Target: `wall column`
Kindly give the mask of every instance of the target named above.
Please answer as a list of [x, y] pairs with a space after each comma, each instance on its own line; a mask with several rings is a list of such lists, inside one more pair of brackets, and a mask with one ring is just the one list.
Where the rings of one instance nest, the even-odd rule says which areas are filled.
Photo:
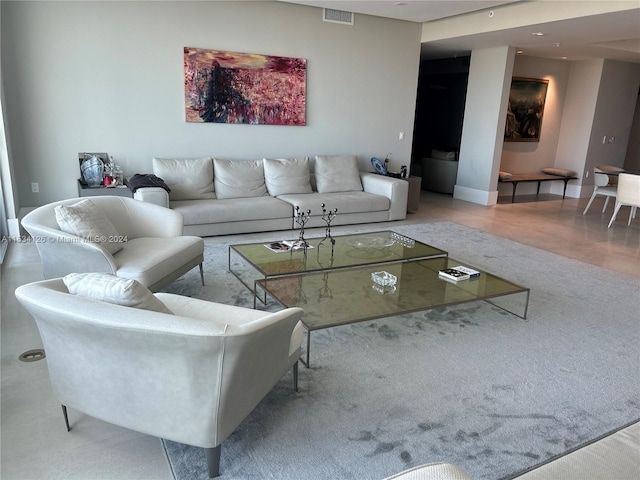
[[508, 99], [515, 55], [515, 48], [506, 46], [493, 48], [474, 50], [471, 57], [458, 169], [457, 181], [454, 190], [454, 198], [484, 205], [496, 205], [498, 196], [497, 183], [501, 159]]

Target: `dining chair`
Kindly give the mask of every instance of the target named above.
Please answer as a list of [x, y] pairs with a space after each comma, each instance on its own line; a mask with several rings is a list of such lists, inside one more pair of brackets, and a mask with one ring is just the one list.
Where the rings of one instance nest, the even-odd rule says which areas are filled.
[[617, 192], [617, 186], [611, 185], [609, 175], [602, 169], [598, 167], [594, 167], [594, 190], [582, 214], [586, 214], [596, 196], [600, 195], [605, 196], [605, 200], [602, 212], [603, 214], [611, 197], [616, 198]]
[[640, 175], [630, 174], [620, 174], [618, 177], [618, 193], [613, 214], [608, 226], [609, 228], [613, 224], [620, 209], [623, 205], [632, 207], [631, 208], [627, 225], [630, 225], [632, 218], [635, 218], [637, 208], [640, 207]]

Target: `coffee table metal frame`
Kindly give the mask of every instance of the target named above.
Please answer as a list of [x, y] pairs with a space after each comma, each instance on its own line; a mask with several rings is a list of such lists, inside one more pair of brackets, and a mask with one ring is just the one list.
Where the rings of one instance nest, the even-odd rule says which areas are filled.
[[[266, 303], [266, 292], [259, 297], [255, 278], [252, 286], [242, 277], [240, 272], [232, 268], [232, 257], [236, 256], [256, 272], [261, 279], [333, 270], [346, 269], [369, 265], [376, 265], [447, 256], [447, 252], [389, 230], [333, 236], [335, 243], [333, 250], [327, 239], [321, 246], [322, 237], [306, 239], [312, 247], [307, 250], [306, 254], [301, 250], [276, 253], [263, 246], [271, 242], [261, 242], [230, 245], [228, 251], [228, 270], [246, 287], [254, 293], [254, 305], [257, 297], [262, 303]], [[372, 240], [388, 240], [389, 246], [381, 246], [369, 247], [365, 246]]]
[[[348, 269], [306, 273], [261, 279], [256, 281], [256, 285], [284, 307], [302, 307], [305, 311], [302, 322], [307, 332], [306, 359], [300, 361], [309, 368], [310, 362], [311, 331], [387, 317], [477, 301], [486, 301], [523, 319], [527, 317], [530, 290], [482, 270], [479, 278], [457, 282], [445, 281], [438, 276], [438, 270], [466, 263], [446, 257], [438, 257], [422, 260], [415, 260], [393, 264], [361, 266]], [[371, 272], [383, 269], [397, 276], [398, 282], [394, 288], [381, 288], [371, 282]], [[522, 314], [516, 313], [513, 307], [496, 304], [497, 299], [503, 300], [517, 294], [525, 296]]]

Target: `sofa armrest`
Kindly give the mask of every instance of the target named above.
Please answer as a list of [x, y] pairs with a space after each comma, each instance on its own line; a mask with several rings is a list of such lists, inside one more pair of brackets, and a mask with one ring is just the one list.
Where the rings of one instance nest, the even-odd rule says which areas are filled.
[[160, 187], [141, 187], [136, 190], [133, 197], [134, 199], [157, 205], [164, 207], [169, 208], [169, 199], [168, 192], [164, 189]]
[[387, 197], [391, 202], [389, 214], [389, 220], [400, 220], [406, 218], [409, 185], [407, 181], [403, 179], [388, 177], [373, 173], [367, 172], [360, 172], [360, 177], [362, 182], [363, 188], [365, 192], [379, 195]]

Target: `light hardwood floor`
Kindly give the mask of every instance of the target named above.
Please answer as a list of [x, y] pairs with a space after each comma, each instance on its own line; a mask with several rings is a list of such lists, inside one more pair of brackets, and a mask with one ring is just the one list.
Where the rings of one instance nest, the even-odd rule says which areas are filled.
[[[70, 411], [73, 433], [66, 433], [60, 407], [53, 397], [49, 385], [45, 362], [22, 363], [17, 360], [18, 354], [41, 345], [33, 320], [17, 304], [13, 292], [18, 285], [41, 279], [39, 257], [33, 244], [11, 244], [1, 271], [2, 314], [1, 319], [1, 468], [0, 475], [3, 480], [19, 480], [52, 478], [77, 479], [172, 479], [171, 473], [159, 439], [122, 429]], [[640, 217], [627, 226], [628, 208], [624, 208], [613, 228], [607, 229], [613, 206], [609, 206], [605, 214], [601, 214], [602, 202], [597, 200], [586, 215], [581, 215], [587, 199], [564, 199], [541, 195], [542, 202], [522, 202], [527, 197], [521, 197], [515, 205], [509, 203], [486, 207], [454, 199], [450, 196], [422, 192], [420, 212], [409, 214], [406, 220], [388, 226], [439, 221], [451, 221], [599, 266], [640, 278]], [[242, 241], [259, 235], [241, 235], [233, 238]]]

